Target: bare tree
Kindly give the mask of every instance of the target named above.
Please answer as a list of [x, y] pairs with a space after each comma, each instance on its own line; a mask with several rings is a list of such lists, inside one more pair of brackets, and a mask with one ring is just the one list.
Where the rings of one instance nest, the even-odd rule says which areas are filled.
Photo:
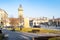
[[19, 26], [19, 19], [17, 18], [10, 18], [10, 25], [14, 27], [12, 28], [15, 29], [18, 24]]

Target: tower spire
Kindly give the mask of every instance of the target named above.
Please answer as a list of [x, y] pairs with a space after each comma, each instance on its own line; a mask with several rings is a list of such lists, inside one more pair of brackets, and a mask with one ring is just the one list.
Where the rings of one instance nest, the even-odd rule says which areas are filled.
[[19, 11], [23, 11], [22, 5], [20, 3], [18, 10]]
[[19, 7], [22, 8], [22, 7], [21, 3]]

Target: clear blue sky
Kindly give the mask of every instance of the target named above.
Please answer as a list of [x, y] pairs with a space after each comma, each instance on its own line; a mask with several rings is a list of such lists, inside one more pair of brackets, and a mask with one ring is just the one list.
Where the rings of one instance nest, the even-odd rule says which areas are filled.
[[60, 0], [0, 0], [0, 8], [1, 8], [7, 11], [7, 12], [10, 18], [11, 17], [18, 17], [18, 8], [20, 4], [22, 4], [24, 11], [24, 16], [33, 17], [43, 17], [43, 16], [51, 18], [54, 16], [57, 18], [58, 17], [60, 17]]

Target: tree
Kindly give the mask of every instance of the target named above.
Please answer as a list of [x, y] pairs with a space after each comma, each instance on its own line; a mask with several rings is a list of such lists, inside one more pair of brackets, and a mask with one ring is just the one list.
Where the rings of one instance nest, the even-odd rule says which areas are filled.
[[19, 25], [19, 19], [17, 18], [10, 18], [10, 25], [14, 27], [11, 28], [15, 29], [15, 27]]

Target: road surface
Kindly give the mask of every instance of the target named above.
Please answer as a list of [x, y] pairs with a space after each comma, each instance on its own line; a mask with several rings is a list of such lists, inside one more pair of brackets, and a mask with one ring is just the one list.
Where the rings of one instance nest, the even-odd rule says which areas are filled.
[[41, 34], [29, 33], [18, 32], [6, 30], [6, 29], [1, 30], [3, 31], [3, 33], [8, 35], [8, 38], [4, 40], [32, 40], [32, 38], [40, 36], [40, 37], [44, 37], [53, 36], [60, 36], [60, 34], [52, 34], [46, 33], [48, 34], [43, 33]]
[[30, 40], [30, 38], [25, 36], [21, 33], [19, 33], [12, 31], [7, 30], [3, 30], [3, 33], [9, 36], [7, 37], [9, 38], [4, 39], [7, 40]]

